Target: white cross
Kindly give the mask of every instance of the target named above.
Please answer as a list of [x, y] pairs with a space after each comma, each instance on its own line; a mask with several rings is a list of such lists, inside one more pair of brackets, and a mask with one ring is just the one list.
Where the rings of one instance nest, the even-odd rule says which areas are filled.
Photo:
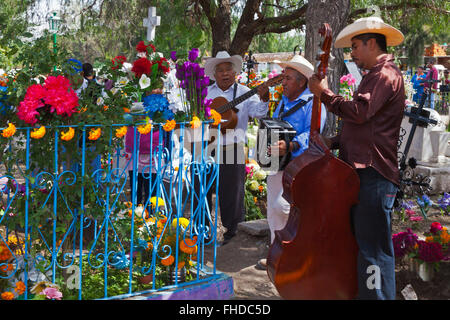
[[147, 29], [147, 40], [149, 41], [153, 41], [155, 36], [155, 27], [160, 25], [160, 16], [156, 16], [156, 8], [154, 7], [149, 7], [148, 10], [148, 17], [143, 19], [143, 25], [148, 28]]

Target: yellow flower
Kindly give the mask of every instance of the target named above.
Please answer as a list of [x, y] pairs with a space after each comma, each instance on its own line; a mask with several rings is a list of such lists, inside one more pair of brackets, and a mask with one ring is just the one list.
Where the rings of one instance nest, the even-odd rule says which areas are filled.
[[180, 226], [186, 229], [190, 222], [189, 220], [183, 217], [179, 218], [176, 218], [172, 220], [172, 222], [171, 226], [174, 228], [178, 227], [177, 226], [177, 221]]
[[152, 128], [152, 124], [150, 123], [148, 123], [144, 125], [139, 125], [137, 128], [139, 132], [140, 133], [145, 135], [146, 134], [150, 133]]
[[165, 204], [163, 199], [159, 197], [153, 196], [152, 198], [151, 196], [150, 202], [153, 209], [155, 208], [158, 203], [158, 207], [166, 205]]
[[75, 130], [71, 127], [70, 126], [67, 132], [61, 132], [61, 140], [68, 141], [70, 141], [74, 136], [75, 131], [73, 131]]
[[167, 120], [165, 124], [163, 125], [163, 129], [167, 132], [171, 131], [175, 128], [176, 124], [176, 121], [174, 120]]
[[8, 138], [14, 135], [16, 131], [16, 128], [14, 124], [12, 123], [8, 123], [8, 128], [5, 128], [2, 132], [2, 136], [6, 138]]
[[214, 120], [213, 125], [217, 126], [221, 121], [222, 117], [221, 119], [221, 114], [215, 110], [213, 109], [211, 109], [211, 115], [210, 119], [213, 119]]
[[117, 129], [116, 130], [116, 134], [115, 134], [117, 138], [121, 138], [125, 136], [127, 132], [127, 126], [123, 126]]
[[46, 131], [45, 126], [41, 126], [40, 128], [36, 129], [35, 129], [30, 133], [30, 137], [35, 139], [39, 139], [43, 137], [45, 135]]
[[101, 128], [96, 128], [98, 129], [91, 129], [89, 133], [88, 139], [92, 141], [94, 141], [98, 139], [101, 135]]
[[190, 123], [192, 128], [198, 128], [200, 127], [202, 122], [201, 121], [197, 116], [193, 116], [192, 121]]

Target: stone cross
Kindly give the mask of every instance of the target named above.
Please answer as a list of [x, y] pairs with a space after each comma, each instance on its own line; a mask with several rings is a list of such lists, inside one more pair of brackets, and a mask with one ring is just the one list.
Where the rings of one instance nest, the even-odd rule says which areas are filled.
[[147, 35], [146, 39], [149, 41], [153, 41], [155, 36], [155, 27], [160, 25], [160, 16], [156, 16], [156, 8], [154, 7], [149, 7], [148, 10], [148, 17], [143, 19], [143, 25], [148, 28], [147, 29]]

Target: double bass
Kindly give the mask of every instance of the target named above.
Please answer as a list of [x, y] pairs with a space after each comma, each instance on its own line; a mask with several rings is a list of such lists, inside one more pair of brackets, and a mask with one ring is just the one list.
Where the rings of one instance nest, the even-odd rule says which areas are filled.
[[[267, 273], [282, 298], [287, 299], [310, 299], [315, 300], [328, 299], [335, 300], [355, 298], [357, 293], [357, 254], [358, 248], [351, 228], [350, 209], [358, 201], [359, 178], [356, 172], [351, 166], [334, 156], [320, 135], [321, 103], [319, 97], [314, 96], [311, 120], [310, 139], [308, 149], [302, 154], [291, 161], [286, 167], [283, 174], [283, 196], [291, 205], [288, 220], [284, 228], [275, 232], [275, 238], [269, 249], [267, 260]], [[320, 62], [315, 71], [321, 80], [326, 76], [332, 39], [331, 30], [328, 24], [323, 24], [319, 31], [322, 37], [322, 49], [318, 58]]]

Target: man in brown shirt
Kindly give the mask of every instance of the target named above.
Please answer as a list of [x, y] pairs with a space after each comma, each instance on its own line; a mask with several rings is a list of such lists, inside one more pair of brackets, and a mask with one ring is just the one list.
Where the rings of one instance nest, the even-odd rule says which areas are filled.
[[342, 96], [336, 95], [329, 89], [326, 80], [320, 80], [314, 75], [309, 82], [309, 88], [324, 103], [328, 110], [341, 117], [343, 122], [342, 130], [339, 136], [330, 139], [331, 148], [339, 148], [339, 157], [355, 168], [360, 179], [359, 203], [351, 209], [352, 224], [359, 250], [358, 255], [358, 299], [395, 299], [395, 264], [391, 233], [391, 212], [399, 182], [399, 174], [397, 156], [397, 144], [405, 103], [405, 94], [402, 74], [395, 64], [393, 56], [386, 53], [386, 45], [399, 45], [404, 39], [400, 31], [386, 24], [379, 18], [370, 17], [360, 19], [343, 29], [336, 39], [335, 47], [351, 47], [353, 60], [360, 69], [369, 70], [361, 82], [351, 101], [346, 101]]

